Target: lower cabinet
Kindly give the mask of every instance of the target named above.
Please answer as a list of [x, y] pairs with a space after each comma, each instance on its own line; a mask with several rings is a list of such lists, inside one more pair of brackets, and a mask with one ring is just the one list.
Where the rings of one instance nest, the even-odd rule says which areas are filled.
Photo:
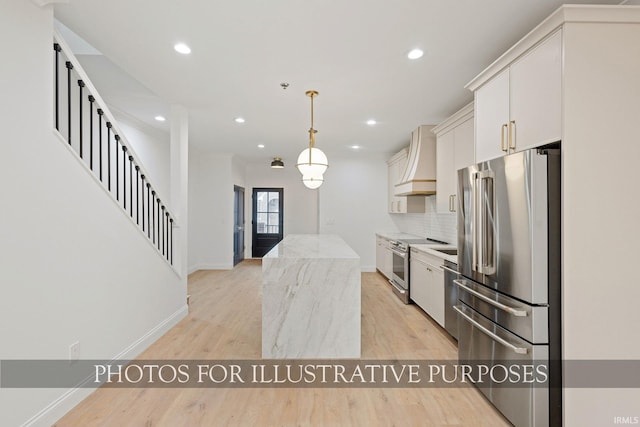
[[376, 239], [376, 269], [382, 273], [388, 279], [390, 279], [392, 274], [392, 265], [393, 261], [392, 257], [392, 253], [389, 247], [389, 242], [387, 239], [377, 236]]
[[411, 248], [410, 261], [410, 298], [440, 325], [444, 327], [444, 272], [441, 266], [443, 262], [441, 259]]

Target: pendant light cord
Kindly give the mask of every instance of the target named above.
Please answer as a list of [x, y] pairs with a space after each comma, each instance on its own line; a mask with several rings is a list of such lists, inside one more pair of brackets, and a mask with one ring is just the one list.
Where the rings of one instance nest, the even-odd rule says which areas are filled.
[[[314, 98], [315, 94], [312, 93], [310, 96], [311, 100], [311, 127], [309, 131], [310, 135], [310, 148], [313, 148], [315, 145], [315, 139], [314, 135], [315, 131], [314, 126]], [[310, 155], [310, 164], [311, 162], [311, 153]]]

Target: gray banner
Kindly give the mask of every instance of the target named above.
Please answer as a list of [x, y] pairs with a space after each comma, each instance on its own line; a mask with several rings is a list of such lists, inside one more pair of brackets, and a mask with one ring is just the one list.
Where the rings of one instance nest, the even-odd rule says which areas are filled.
[[623, 361], [617, 360], [514, 363], [507, 361], [475, 361], [465, 364], [449, 360], [347, 360], [145, 360], [125, 361], [80, 360], [73, 362], [58, 360], [0, 360], [0, 388], [63, 388], [86, 387], [161, 387], [268, 388], [272, 387], [337, 388], [390, 388], [467, 387], [473, 384], [484, 386], [499, 384], [504, 387], [560, 387], [556, 379], [561, 377], [563, 388], [640, 388], [640, 361], [632, 360]]

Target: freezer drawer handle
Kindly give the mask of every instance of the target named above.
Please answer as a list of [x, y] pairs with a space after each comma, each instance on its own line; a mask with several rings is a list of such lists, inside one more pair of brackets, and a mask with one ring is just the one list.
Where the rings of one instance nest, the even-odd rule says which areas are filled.
[[468, 321], [472, 324], [482, 332], [491, 338], [495, 341], [510, 349], [518, 354], [528, 354], [528, 348], [518, 347], [501, 338], [490, 331], [481, 325], [466, 314], [456, 306], [453, 306], [453, 309], [459, 313], [464, 319]]
[[500, 309], [508, 313], [518, 317], [527, 317], [527, 311], [518, 309], [505, 305], [494, 300], [480, 293], [465, 285], [463, 281], [459, 280], [452, 281], [458, 286], [462, 288], [466, 291], [495, 307]]

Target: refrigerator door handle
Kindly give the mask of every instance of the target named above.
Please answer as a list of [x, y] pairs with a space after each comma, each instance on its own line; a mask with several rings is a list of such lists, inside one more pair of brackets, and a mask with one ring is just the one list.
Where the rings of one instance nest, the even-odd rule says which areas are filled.
[[496, 270], [495, 261], [494, 235], [492, 223], [494, 219], [495, 206], [494, 173], [490, 170], [485, 170], [480, 172], [476, 173], [476, 182], [475, 207], [478, 213], [475, 219], [475, 227], [478, 232], [474, 246], [475, 251], [479, 253], [477, 257], [477, 265], [473, 268], [480, 273], [488, 275], [495, 274]]
[[479, 207], [478, 199], [480, 191], [478, 187], [479, 183], [478, 174], [473, 174], [472, 185], [471, 191], [472, 195], [472, 216], [471, 220], [472, 236], [472, 271], [480, 272], [479, 268], [480, 261], [478, 258], [479, 253], [478, 248], [478, 243], [480, 239], [478, 239], [479, 227], [478, 215]]

